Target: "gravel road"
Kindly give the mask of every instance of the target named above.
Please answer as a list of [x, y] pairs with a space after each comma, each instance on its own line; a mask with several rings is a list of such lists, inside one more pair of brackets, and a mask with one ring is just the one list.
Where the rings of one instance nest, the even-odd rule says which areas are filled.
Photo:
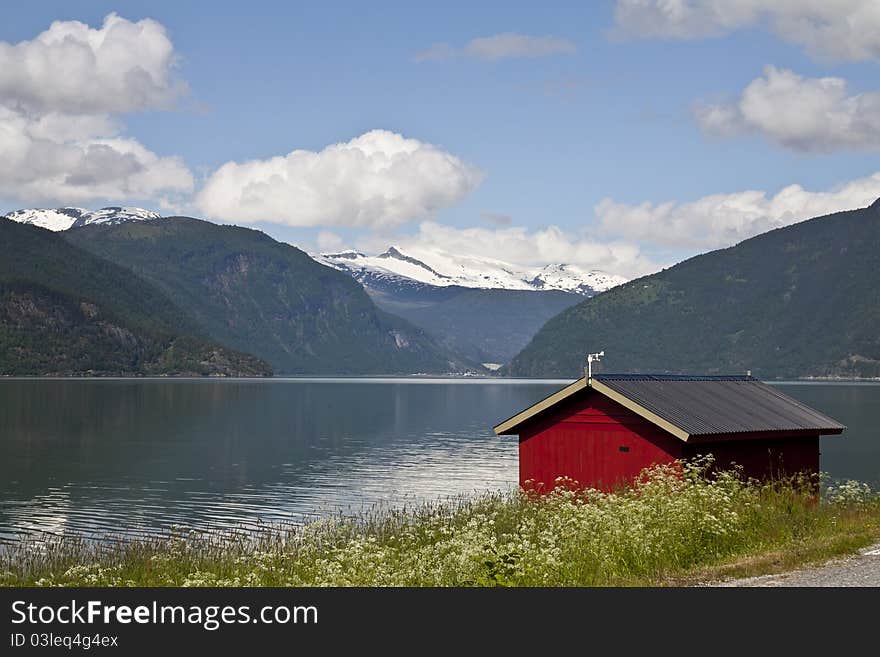
[[726, 581], [713, 584], [713, 586], [732, 587], [880, 587], [880, 543], [861, 550], [857, 555], [832, 560], [823, 565], [784, 573]]

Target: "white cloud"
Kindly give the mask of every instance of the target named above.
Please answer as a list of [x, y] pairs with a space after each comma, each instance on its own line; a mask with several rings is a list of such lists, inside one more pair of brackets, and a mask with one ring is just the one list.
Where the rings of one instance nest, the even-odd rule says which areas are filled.
[[450, 59], [458, 57], [464, 57], [494, 61], [513, 58], [533, 58], [575, 53], [577, 49], [574, 43], [564, 38], [548, 36], [540, 37], [511, 33], [503, 33], [485, 37], [474, 38], [462, 47], [456, 47], [446, 43], [436, 44], [427, 49], [416, 54], [415, 58], [417, 62]]
[[322, 230], [318, 234], [316, 240], [318, 252], [325, 253], [339, 251], [344, 247], [344, 241], [341, 236], [331, 231]]
[[148, 19], [132, 22], [110, 13], [99, 30], [77, 21], [57, 21], [34, 39], [14, 44], [0, 41], [0, 103], [38, 112], [55, 110], [67, 113], [86, 113], [125, 112], [154, 108], [168, 107], [186, 88], [184, 84], [174, 80], [173, 73], [176, 57], [172, 43], [161, 23]]
[[880, 3], [875, 0], [616, 0], [615, 19], [620, 32], [630, 35], [661, 38], [688, 39], [718, 36], [736, 29], [758, 26], [766, 26], [787, 42], [803, 46], [812, 53], [825, 57], [849, 60], [865, 60], [880, 57]]
[[172, 79], [175, 51], [161, 24], [148, 19], [134, 23], [110, 13], [99, 30], [75, 21], [57, 21], [34, 39], [14, 44], [0, 43], [0, 196], [27, 204], [76, 204], [99, 200], [150, 200], [167, 205], [192, 192], [194, 178], [180, 158], [159, 156], [133, 138], [122, 136], [123, 125], [110, 114], [168, 106], [186, 88]]
[[[757, 21], [760, 13], [758, 3], [753, 0], [617, 0], [614, 13], [616, 25], [626, 34], [637, 36], [686, 39], [721, 35], [725, 31], [745, 26]], [[770, 0], [766, 4], [773, 4]]]
[[817, 192], [805, 190], [799, 185], [789, 185], [770, 197], [765, 191], [745, 191], [727, 194], [709, 195], [688, 203], [670, 202], [656, 204], [648, 202], [631, 205], [604, 198], [594, 209], [601, 223], [602, 230], [609, 235], [635, 241], [675, 247], [707, 249], [725, 247], [761, 233], [810, 218], [840, 211], [866, 207], [880, 196], [880, 171], [870, 176], [852, 181], [829, 191]]
[[122, 130], [118, 122], [106, 114], [96, 115], [72, 115], [55, 112], [35, 116], [28, 120], [25, 114], [11, 110], [7, 110], [6, 119], [16, 121], [21, 125], [27, 125], [27, 131], [31, 138], [55, 142], [77, 141], [88, 140], [96, 136], [116, 135]]
[[[601, 242], [581, 234], [566, 231], [554, 225], [534, 231], [522, 226], [495, 229], [479, 227], [459, 228], [430, 221], [420, 223], [417, 233], [406, 236], [393, 236], [393, 242], [406, 252], [406, 246], [433, 248], [457, 254], [491, 258], [527, 267], [542, 267], [550, 263], [565, 263], [631, 277], [637, 276], [657, 271], [660, 267], [643, 254], [636, 244], [620, 241]], [[369, 235], [358, 241], [357, 247], [366, 252], [382, 252], [389, 246], [389, 236]]]
[[119, 126], [107, 116], [49, 114], [33, 117], [0, 105], [0, 197], [31, 203], [53, 203], [66, 204], [85, 203], [94, 199], [108, 200], [149, 199], [159, 196], [190, 193], [193, 186], [192, 175], [179, 158], [158, 156], [133, 139], [119, 136]]
[[265, 160], [226, 163], [210, 176], [196, 198], [196, 207], [212, 218], [248, 223], [263, 221], [298, 226], [338, 225], [379, 228], [396, 226], [415, 219], [428, 218], [441, 209], [460, 201], [481, 182], [483, 175], [478, 169], [436, 146], [383, 130], [373, 130], [349, 141], [328, 146], [319, 152], [300, 150]]
[[762, 77], [754, 80], [744, 89], [739, 99], [732, 102], [698, 107], [695, 114], [705, 132], [723, 135], [754, 132], [788, 148], [803, 151], [828, 151], [836, 149], [869, 150], [880, 150], [880, 92], [849, 95], [846, 80], [837, 77], [805, 78], [790, 71], [767, 66]]

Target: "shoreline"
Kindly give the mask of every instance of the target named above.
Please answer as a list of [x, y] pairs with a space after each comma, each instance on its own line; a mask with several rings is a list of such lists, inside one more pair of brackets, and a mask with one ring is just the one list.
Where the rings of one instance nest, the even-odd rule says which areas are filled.
[[827, 491], [818, 505], [811, 490], [795, 482], [760, 483], [741, 479], [731, 471], [707, 478], [704, 464], [684, 464], [684, 471], [659, 466], [646, 470], [636, 486], [608, 493], [559, 487], [543, 497], [519, 492], [490, 492], [473, 498], [315, 521], [299, 527], [268, 527], [258, 534], [234, 535], [180, 531], [161, 537], [98, 544], [71, 536], [48, 541], [36, 551], [27, 539], [7, 545], [0, 553], [0, 586], [283, 586], [410, 586], [421, 587], [456, 586], [580, 587], [589, 586], [699, 586], [717, 582], [793, 571], [855, 553], [880, 541], [880, 497], [868, 488], [845, 485]]
[[[127, 374], [89, 375], [12, 375], [0, 374], [0, 382], [7, 381], [180, 381], [243, 382], [352, 382], [356, 381], [433, 382], [450, 382], [497, 383], [501, 384], [526, 383], [567, 384], [574, 379], [560, 377], [552, 378], [510, 377], [482, 375], [440, 374], [418, 374], [380, 374], [358, 375], [337, 374], [319, 375], [314, 374], [257, 376], [193, 375], [143, 375]], [[789, 379], [760, 379], [769, 385], [850, 384], [880, 384], [880, 377], [862, 378], [827, 377], [805, 377]]]

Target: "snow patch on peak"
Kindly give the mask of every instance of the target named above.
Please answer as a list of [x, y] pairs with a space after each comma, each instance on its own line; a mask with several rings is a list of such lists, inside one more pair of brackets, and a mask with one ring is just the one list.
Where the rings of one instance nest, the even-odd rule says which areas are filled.
[[109, 206], [92, 211], [81, 208], [69, 207], [50, 209], [23, 209], [8, 213], [5, 218], [22, 223], [33, 225], [55, 231], [61, 231], [76, 227], [94, 224], [116, 225], [130, 221], [145, 221], [159, 218], [162, 216], [155, 212], [135, 207]]
[[450, 277], [440, 273], [425, 263], [418, 259], [404, 254], [395, 246], [391, 246], [386, 252], [376, 257], [382, 259], [392, 258], [424, 269], [432, 275], [442, 279], [443, 278], [450, 278]]
[[541, 268], [528, 268], [490, 258], [454, 254], [437, 249], [418, 247], [407, 247], [405, 251], [398, 246], [393, 246], [378, 256], [369, 256], [356, 251], [346, 251], [335, 254], [318, 254], [311, 256], [321, 263], [347, 272], [363, 283], [397, 280], [415, 282], [439, 287], [454, 286], [488, 289], [534, 290], [559, 290], [590, 296], [625, 282], [625, 277], [594, 270], [590, 271], [571, 264], [551, 264]]
[[538, 289], [561, 289], [574, 291], [580, 294], [593, 294], [606, 291], [611, 288], [624, 283], [628, 280], [624, 277], [596, 270], [586, 270], [575, 265], [567, 264], [550, 264], [541, 269], [529, 282]]
[[61, 231], [70, 228], [79, 218], [88, 213], [86, 209], [71, 207], [53, 209], [23, 209], [8, 213], [5, 218], [21, 223], [33, 225], [53, 231]]
[[340, 252], [329, 254], [322, 254], [324, 258], [333, 259], [355, 259], [359, 258], [366, 257], [364, 254], [354, 250], [345, 250]]
[[155, 212], [135, 207], [129, 207], [111, 206], [90, 212], [79, 222], [75, 225], [105, 224], [114, 225], [131, 221], [146, 221], [160, 218], [162, 216]]

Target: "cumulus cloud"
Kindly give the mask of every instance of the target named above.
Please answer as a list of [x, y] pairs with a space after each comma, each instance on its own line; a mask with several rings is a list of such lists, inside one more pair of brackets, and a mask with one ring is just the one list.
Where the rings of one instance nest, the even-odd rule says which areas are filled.
[[789, 185], [770, 197], [765, 191], [745, 191], [727, 194], [714, 194], [686, 203], [679, 202], [626, 204], [607, 198], [596, 204], [595, 211], [605, 235], [674, 247], [709, 249], [729, 246], [760, 233], [818, 216], [868, 206], [880, 196], [880, 171], [870, 176], [852, 181], [829, 191], [809, 191], [798, 185]]
[[865, 60], [880, 57], [880, 4], [875, 0], [617, 0], [614, 17], [619, 31], [628, 35], [660, 38], [689, 39], [719, 36], [736, 29], [758, 26], [768, 28], [788, 42], [806, 47], [811, 53], [825, 57], [849, 60]]
[[160, 157], [133, 139], [120, 136], [118, 124], [106, 116], [68, 116], [55, 113], [33, 117], [0, 105], [0, 197], [20, 200], [27, 203], [83, 203], [96, 199], [147, 199], [169, 194], [183, 194], [191, 192], [193, 185], [192, 174], [178, 157]]
[[513, 33], [502, 33], [490, 36], [475, 38], [464, 45], [457, 47], [447, 43], [436, 44], [416, 54], [415, 58], [416, 62], [443, 60], [462, 57], [493, 61], [514, 58], [534, 58], [575, 53], [577, 49], [574, 43], [564, 38], [549, 36], [538, 37]]
[[148, 19], [134, 23], [110, 13], [99, 30], [75, 21], [57, 21], [34, 39], [14, 44], [0, 43], [0, 196], [25, 203], [70, 204], [101, 200], [150, 199], [164, 204], [193, 191], [193, 176], [180, 158], [159, 156], [134, 139], [123, 135], [123, 125], [113, 114], [168, 106], [186, 88], [172, 79], [175, 51], [161, 24]]
[[67, 113], [87, 113], [124, 112], [168, 107], [187, 87], [173, 78], [176, 57], [173, 46], [163, 26], [154, 20], [129, 21], [111, 13], [105, 19], [101, 28], [95, 29], [77, 21], [57, 21], [34, 39], [13, 44], [0, 41], [0, 103], [15, 105], [30, 111], [61, 111]]
[[212, 218], [248, 223], [264, 221], [297, 226], [339, 225], [378, 228], [392, 227], [416, 219], [430, 217], [439, 210], [460, 201], [481, 182], [483, 175], [478, 169], [436, 146], [383, 130], [372, 130], [348, 142], [331, 145], [318, 152], [302, 150], [264, 160], [226, 163], [210, 176], [196, 198], [196, 207]]
[[869, 150], [880, 150], [880, 92], [849, 95], [846, 81], [837, 77], [805, 78], [790, 71], [767, 66], [762, 77], [754, 80], [744, 89], [740, 97], [732, 102], [699, 106], [694, 114], [705, 132], [722, 135], [753, 132], [791, 149], [803, 151], [828, 151], [836, 149]]
[[[565, 263], [631, 277], [647, 274], [660, 269], [659, 265], [645, 256], [637, 245], [631, 242], [615, 241], [601, 242], [581, 233], [566, 231], [555, 225], [533, 231], [521, 226], [494, 229], [479, 227], [460, 228], [429, 221], [420, 223], [417, 233], [406, 236], [395, 236], [393, 241], [405, 251], [407, 246], [434, 248], [457, 254], [491, 258], [527, 267], [542, 267], [550, 263]], [[388, 247], [388, 236], [369, 235], [358, 242], [359, 249], [368, 252], [380, 252]]]

